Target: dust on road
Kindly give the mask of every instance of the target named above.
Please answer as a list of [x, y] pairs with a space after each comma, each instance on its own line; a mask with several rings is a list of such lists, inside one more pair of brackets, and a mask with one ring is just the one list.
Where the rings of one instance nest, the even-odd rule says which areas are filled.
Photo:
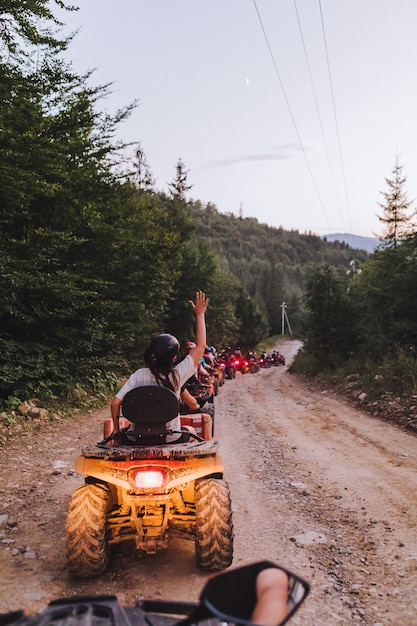
[[[415, 593], [417, 574], [417, 470], [417, 437], [390, 423], [378, 420], [349, 406], [330, 391], [317, 390], [282, 367], [273, 367], [227, 381], [216, 398], [216, 432], [225, 462], [225, 477], [231, 488], [234, 515], [235, 545], [233, 567], [268, 557], [305, 577], [312, 585], [311, 595], [291, 623], [302, 626], [346, 624], [395, 625], [413, 626], [416, 622], [417, 604]], [[66, 510], [71, 493], [84, 479], [72, 471], [79, 450], [87, 443], [100, 439], [103, 419], [109, 415], [107, 408], [68, 422], [45, 424], [38, 433], [17, 435], [0, 453], [0, 612], [25, 607], [31, 612], [39, 611], [53, 598], [94, 593], [116, 594], [123, 604], [133, 604], [139, 596], [181, 600], [196, 600], [209, 574], [196, 570], [193, 543], [175, 539], [167, 551], [139, 558], [123, 549], [117, 552], [108, 573], [92, 581], [76, 581], [67, 573], [65, 559], [65, 532]], [[301, 344], [288, 340], [278, 346], [289, 362]]]

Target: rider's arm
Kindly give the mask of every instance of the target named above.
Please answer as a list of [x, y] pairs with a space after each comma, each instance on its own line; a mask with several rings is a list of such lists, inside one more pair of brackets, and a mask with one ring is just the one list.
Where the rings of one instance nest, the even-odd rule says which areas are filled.
[[111, 415], [113, 422], [113, 433], [111, 434], [115, 434], [119, 432], [119, 421], [120, 409], [122, 402], [119, 398], [115, 397], [112, 402], [111, 405]]
[[195, 303], [190, 300], [190, 304], [196, 316], [196, 347], [190, 350], [190, 354], [194, 361], [195, 365], [197, 365], [204, 353], [204, 349], [206, 348], [206, 335], [205, 312], [207, 308], [209, 300], [206, 297], [204, 292], [198, 291], [196, 294], [196, 298]]
[[191, 410], [197, 410], [200, 406], [195, 397], [191, 395], [191, 394], [187, 389], [183, 389], [181, 393], [181, 398], [187, 405]]

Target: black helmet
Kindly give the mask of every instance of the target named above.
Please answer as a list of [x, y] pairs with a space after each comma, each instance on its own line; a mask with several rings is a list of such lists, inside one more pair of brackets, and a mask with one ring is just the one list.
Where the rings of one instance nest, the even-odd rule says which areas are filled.
[[177, 339], [173, 335], [167, 334], [162, 334], [153, 338], [144, 353], [144, 359], [147, 365], [150, 366], [167, 365], [176, 357], [180, 349], [180, 345]]

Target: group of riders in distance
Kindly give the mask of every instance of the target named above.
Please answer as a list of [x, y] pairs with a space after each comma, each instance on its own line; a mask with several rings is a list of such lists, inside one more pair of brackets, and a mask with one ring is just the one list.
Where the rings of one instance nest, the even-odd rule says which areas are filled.
[[[201, 360], [198, 376], [200, 383], [207, 383], [212, 376], [218, 377], [220, 386], [224, 378], [230, 379], [235, 377], [237, 372], [244, 374], [248, 372], [253, 373], [257, 372], [262, 368], [267, 368], [274, 366], [285, 365], [285, 357], [275, 349], [270, 353], [263, 351], [258, 358], [256, 351], [249, 351], [244, 354], [239, 346], [233, 349], [230, 346], [218, 353], [214, 346], [207, 347]], [[217, 390], [214, 391], [216, 396]]]
[[[223, 383], [225, 379], [230, 379], [234, 378], [238, 372], [244, 374], [248, 372], [253, 373], [257, 372], [262, 368], [268, 368], [274, 366], [285, 365], [285, 357], [275, 349], [270, 353], [263, 351], [258, 358], [256, 351], [249, 351], [244, 354], [239, 346], [233, 349], [230, 346], [223, 350], [218, 352], [214, 346], [207, 346], [197, 368], [196, 376], [185, 385], [185, 389], [188, 389], [193, 396], [197, 391], [199, 385], [212, 386], [213, 395], [217, 395], [218, 389]], [[193, 342], [186, 342], [185, 347], [187, 353], [195, 345]]]

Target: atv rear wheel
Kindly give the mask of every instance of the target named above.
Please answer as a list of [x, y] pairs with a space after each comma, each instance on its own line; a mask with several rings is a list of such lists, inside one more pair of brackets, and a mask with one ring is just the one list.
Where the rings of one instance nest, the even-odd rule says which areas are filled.
[[201, 569], [214, 571], [225, 569], [231, 565], [233, 556], [233, 531], [231, 503], [229, 487], [226, 482], [220, 479], [203, 479], [195, 483], [196, 530], [195, 549], [196, 562]]
[[91, 484], [85, 484], [74, 491], [69, 505], [66, 529], [66, 553], [69, 570], [73, 575], [86, 578], [100, 575], [106, 571], [109, 563], [110, 551], [105, 537], [106, 525], [106, 512], [110, 496], [109, 490], [105, 485]]
[[229, 379], [231, 379], [235, 378], [236, 374], [236, 371], [234, 367], [228, 366], [225, 371], [225, 377]]

